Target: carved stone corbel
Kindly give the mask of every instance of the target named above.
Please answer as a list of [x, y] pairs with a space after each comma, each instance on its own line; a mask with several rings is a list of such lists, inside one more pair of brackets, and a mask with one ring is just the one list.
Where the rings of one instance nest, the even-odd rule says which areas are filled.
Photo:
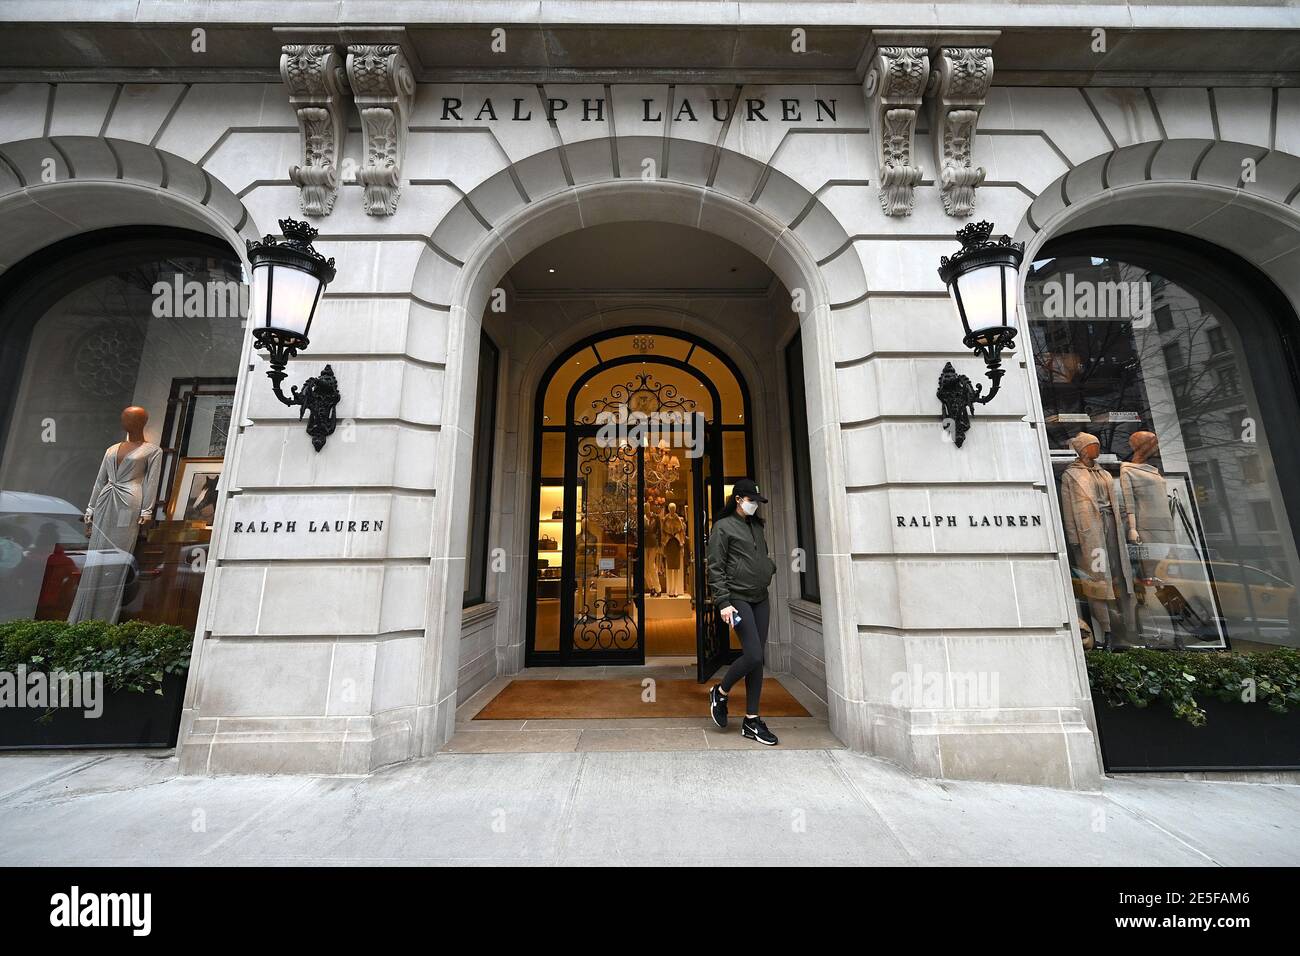
[[334, 46], [326, 44], [292, 44], [281, 47], [280, 72], [290, 94], [290, 102], [295, 110], [301, 138], [302, 164], [289, 167], [289, 178], [299, 188], [301, 210], [308, 216], [325, 216], [330, 213], [337, 197], [340, 165], [346, 131], [346, 103], [347, 83], [342, 58]]
[[363, 133], [363, 163], [356, 178], [364, 187], [364, 205], [368, 215], [392, 215], [396, 211], [401, 183], [401, 172], [406, 144], [409, 113], [415, 90], [415, 79], [398, 44], [355, 44], [349, 46], [346, 60], [348, 76], [361, 121]]
[[922, 169], [913, 163], [913, 138], [924, 91], [929, 80], [929, 58], [927, 48], [918, 46], [878, 46], [874, 51], [864, 87], [876, 136], [880, 201], [886, 216], [905, 216], [911, 213], [914, 201], [914, 189], [922, 177]]
[[993, 75], [993, 61], [990, 47], [941, 47], [935, 55], [934, 87], [935, 91], [933, 132], [939, 184], [945, 212], [954, 217], [969, 217], [974, 209], [975, 191], [985, 178], [985, 170], [973, 162], [973, 144], [980, 112], [983, 108]]

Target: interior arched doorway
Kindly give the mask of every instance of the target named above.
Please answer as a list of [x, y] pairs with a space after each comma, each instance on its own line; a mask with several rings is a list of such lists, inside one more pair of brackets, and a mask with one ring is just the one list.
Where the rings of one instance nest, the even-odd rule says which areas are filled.
[[550, 366], [537, 389], [533, 451], [532, 527], [537, 528], [529, 586], [526, 664], [642, 664], [650, 659], [694, 657], [698, 679], [705, 680], [733, 653], [725, 629], [719, 626], [707, 588], [704, 547], [711, 522], [735, 481], [755, 471], [750, 391], [734, 361], [702, 336], [684, 330], [642, 325], [595, 334], [567, 348]]

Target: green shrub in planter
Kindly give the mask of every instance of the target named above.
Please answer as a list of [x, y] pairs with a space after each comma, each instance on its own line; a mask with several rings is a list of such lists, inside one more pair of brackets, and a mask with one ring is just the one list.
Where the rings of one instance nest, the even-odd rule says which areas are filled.
[[1108, 704], [1117, 707], [1129, 704], [1142, 709], [1155, 700], [1170, 708], [1176, 716], [1198, 726], [1205, 724], [1206, 716], [1196, 697], [1214, 696], [1226, 702], [1242, 702], [1252, 685], [1254, 701], [1265, 704], [1275, 713], [1285, 713], [1292, 707], [1300, 706], [1300, 652], [1285, 647], [1275, 650], [1252, 654], [1134, 649], [1118, 653], [1096, 650], [1085, 652], [1090, 688]]
[[103, 674], [106, 689], [161, 694], [164, 675], [184, 673], [188, 669], [193, 638], [191, 633], [179, 626], [148, 624], [137, 620], [113, 625], [103, 621], [88, 621], [71, 624], [61, 621], [15, 621], [0, 624], [0, 671], [14, 672], [20, 664], [30, 671], [98, 672]]

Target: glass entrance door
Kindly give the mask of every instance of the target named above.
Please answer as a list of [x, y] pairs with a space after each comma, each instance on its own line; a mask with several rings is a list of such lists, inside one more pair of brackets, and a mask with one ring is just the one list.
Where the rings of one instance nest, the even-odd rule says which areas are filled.
[[748, 398], [732, 366], [704, 342], [660, 331], [614, 335], [592, 340], [558, 358], [539, 392], [532, 522], [536, 532], [525, 661], [529, 665], [636, 664], [651, 659], [686, 663], [704, 654], [699, 673], [707, 676], [730, 653], [708, 596], [704, 558], [711, 511], [721, 505], [728, 482], [750, 471]]
[[[643, 663], [646, 658], [694, 658], [699, 653], [701, 621], [706, 620], [705, 633], [719, 633], [707, 593], [704, 555], [710, 498], [715, 493], [711, 460], [717, 453], [716, 441], [706, 440], [696, 457], [690, 457], [685, 447], [666, 440], [653, 445], [610, 444], [595, 434], [578, 433], [566, 463], [563, 506], [549, 516], [564, 528], [561, 594], [565, 597], [561, 627], [561, 664]], [[711, 431], [701, 414], [697, 425], [702, 436]], [[726, 653], [724, 634], [720, 653]]]
[[593, 434], [580, 436], [573, 442], [566, 470], [564, 513], [575, 518], [564, 522], [565, 579], [561, 589], [567, 598], [561, 625], [561, 663], [644, 663], [644, 567], [641, 543], [643, 538], [644, 449], [624, 444], [608, 447]]

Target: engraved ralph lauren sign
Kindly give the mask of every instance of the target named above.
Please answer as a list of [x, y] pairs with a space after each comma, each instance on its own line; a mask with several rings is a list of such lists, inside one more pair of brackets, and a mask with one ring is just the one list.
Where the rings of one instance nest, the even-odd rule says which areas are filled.
[[333, 533], [382, 532], [384, 527], [384, 519], [348, 520], [312, 520], [302, 521], [293, 520], [277, 521], [234, 521], [233, 526], [233, 534], [288, 534], [297, 533], [300, 525], [307, 533]]
[[[674, 123], [693, 123], [709, 120], [726, 122], [734, 116], [744, 123], [779, 122], [836, 123], [836, 98], [788, 96], [782, 97], [749, 97], [739, 101], [733, 98], [664, 97], [640, 97], [635, 115], [641, 123], [663, 123], [666, 109]], [[599, 96], [587, 98], [547, 97], [538, 109], [522, 97], [465, 96], [442, 96], [440, 117], [442, 121], [517, 122], [539, 121], [552, 123], [563, 116], [583, 122], [604, 122], [609, 114], [605, 98]]]
[[961, 527], [984, 528], [1042, 527], [1042, 515], [1016, 514], [969, 514], [965, 515], [946, 514], [895, 515], [896, 526], [900, 528], [930, 528]]

